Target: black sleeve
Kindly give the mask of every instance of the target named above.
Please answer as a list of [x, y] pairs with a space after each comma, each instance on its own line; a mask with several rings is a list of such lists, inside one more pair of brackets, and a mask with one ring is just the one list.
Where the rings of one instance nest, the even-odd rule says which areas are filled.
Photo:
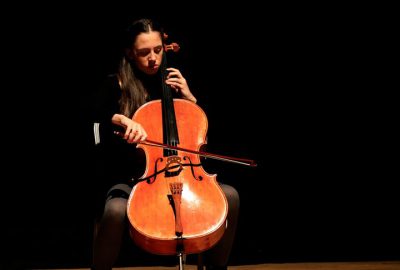
[[99, 85], [93, 95], [92, 102], [91, 111], [92, 121], [107, 125], [110, 125], [113, 114], [119, 113], [119, 100], [121, 93], [116, 75], [110, 75], [103, 81]]

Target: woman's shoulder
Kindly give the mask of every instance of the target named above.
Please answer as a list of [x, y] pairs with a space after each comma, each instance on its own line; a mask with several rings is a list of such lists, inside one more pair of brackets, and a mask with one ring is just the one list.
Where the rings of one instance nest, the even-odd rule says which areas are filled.
[[119, 82], [117, 74], [109, 74], [97, 81], [97, 86], [96, 88], [98, 93], [108, 94], [112, 93], [119, 92], [118, 90], [120, 89]]
[[102, 84], [106, 86], [117, 87], [119, 88], [119, 78], [117, 74], [108, 74], [103, 80]]
[[111, 74], [103, 77], [97, 80], [95, 87], [93, 88], [92, 95], [94, 102], [100, 106], [104, 106], [104, 104], [112, 102], [114, 102], [119, 99], [121, 93], [118, 81], [118, 76], [115, 74]]

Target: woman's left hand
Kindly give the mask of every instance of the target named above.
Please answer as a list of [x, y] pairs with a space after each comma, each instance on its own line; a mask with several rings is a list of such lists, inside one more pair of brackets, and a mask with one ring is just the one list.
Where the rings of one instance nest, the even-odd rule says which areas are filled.
[[174, 68], [167, 68], [167, 72], [168, 70], [169, 72], [167, 76], [167, 80], [164, 82], [177, 92], [185, 99], [189, 100], [195, 103], [197, 102], [197, 100], [193, 95], [190, 90], [186, 80], [178, 69]]

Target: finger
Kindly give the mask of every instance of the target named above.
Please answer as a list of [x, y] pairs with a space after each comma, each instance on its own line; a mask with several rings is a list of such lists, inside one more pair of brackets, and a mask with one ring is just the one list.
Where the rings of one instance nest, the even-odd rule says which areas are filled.
[[179, 83], [175, 82], [173, 82], [169, 81], [171, 82], [166, 82], [167, 85], [176, 90], [178, 90], [179, 86]]
[[167, 78], [166, 82], [179, 82], [183, 80], [181, 78], [173, 77], [168, 79]]
[[128, 139], [131, 132], [131, 130], [130, 129], [126, 129], [126, 130], [123, 137], [124, 139]]
[[136, 136], [133, 136], [131, 140], [127, 141], [130, 143], [136, 143], [140, 140], [140, 136], [138, 135], [134, 135]]
[[137, 135], [138, 131], [138, 130], [133, 128], [131, 129], [130, 130], [128, 140], [130, 140], [130, 141]]

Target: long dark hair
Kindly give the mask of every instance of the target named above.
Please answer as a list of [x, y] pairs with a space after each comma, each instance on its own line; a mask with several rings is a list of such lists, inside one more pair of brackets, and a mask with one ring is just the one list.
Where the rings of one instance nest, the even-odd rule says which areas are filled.
[[[134, 63], [129, 59], [125, 53], [120, 62], [117, 75], [122, 94], [119, 104], [121, 113], [128, 117], [132, 117], [134, 112], [142, 105], [145, 103], [148, 93], [142, 83], [135, 74], [136, 69]], [[161, 38], [163, 34], [163, 30], [161, 26], [150, 19], [144, 18], [135, 21], [128, 27], [124, 34], [123, 41], [123, 50], [130, 50], [138, 35], [142, 33], [148, 33], [151, 31], [155, 31], [160, 33]]]

